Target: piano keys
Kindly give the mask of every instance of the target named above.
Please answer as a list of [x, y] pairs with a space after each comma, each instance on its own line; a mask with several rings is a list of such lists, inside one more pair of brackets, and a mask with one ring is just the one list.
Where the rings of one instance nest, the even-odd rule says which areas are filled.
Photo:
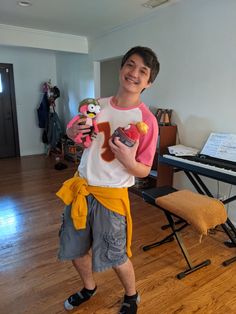
[[221, 166], [212, 165], [193, 160], [187, 159], [183, 157], [164, 154], [163, 156], [159, 156], [159, 162], [160, 162], [178, 169], [180, 170], [187, 171], [200, 175], [231, 184], [236, 185], [236, 168], [231, 164], [233, 163], [228, 163], [227, 166], [228, 169], [224, 168], [224, 164], [226, 164], [226, 162], [222, 162]]

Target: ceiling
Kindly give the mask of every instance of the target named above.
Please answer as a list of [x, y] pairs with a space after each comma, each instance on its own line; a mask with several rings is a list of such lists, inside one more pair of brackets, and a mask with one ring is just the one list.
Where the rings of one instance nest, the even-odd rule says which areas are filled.
[[31, 28], [42, 30], [76, 35], [88, 37], [96, 37], [118, 28], [122, 25], [127, 25], [141, 19], [150, 17], [155, 12], [165, 6], [174, 4], [177, 0], [172, 0], [167, 4], [152, 9], [141, 6], [148, 0], [30, 0], [33, 6], [27, 7], [21, 7], [17, 5], [17, 0], [0, 0], [0, 24], [4, 24], [22, 27]]

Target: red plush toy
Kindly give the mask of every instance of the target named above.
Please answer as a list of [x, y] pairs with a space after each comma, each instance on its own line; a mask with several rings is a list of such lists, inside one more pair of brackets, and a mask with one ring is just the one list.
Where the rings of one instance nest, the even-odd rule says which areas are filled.
[[116, 137], [119, 137], [119, 140], [124, 144], [130, 147], [132, 147], [135, 143], [140, 137], [142, 135], [146, 134], [148, 131], [148, 126], [146, 123], [142, 122], [139, 122], [135, 124], [133, 123], [130, 124], [126, 127], [122, 128], [120, 127], [115, 130], [112, 136], [113, 140], [115, 136]]
[[[74, 140], [77, 144], [83, 143], [83, 144], [86, 148], [90, 146], [91, 142], [91, 135], [94, 131], [94, 133], [98, 133], [98, 129], [96, 121], [96, 117], [99, 112], [100, 112], [101, 108], [99, 103], [96, 99], [92, 98], [87, 98], [83, 100], [80, 103], [78, 109], [79, 113], [80, 114], [75, 117], [67, 124], [67, 128], [70, 128], [77, 120], [78, 124], [85, 124], [90, 126], [90, 132], [86, 134], [86, 138], [81, 138], [83, 134], [79, 133]], [[86, 118], [86, 121], [80, 122], [81, 118]]]

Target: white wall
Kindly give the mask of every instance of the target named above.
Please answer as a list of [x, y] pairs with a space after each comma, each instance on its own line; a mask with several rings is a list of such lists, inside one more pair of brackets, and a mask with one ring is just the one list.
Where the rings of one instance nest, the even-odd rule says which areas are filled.
[[175, 110], [174, 119], [178, 124], [181, 141], [188, 145], [193, 144], [199, 148], [210, 130], [214, 130], [236, 132], [236, 125], [231, 113], [236, 113], [235, 101], [236, 67], [236, 0], [183, 0], [174, 5], [160, 8], [152, 19], [109, 34], [90, 43], [90, 50], [95, 61], [123, 54], [126, 50], [135, 45], [148, 45], [158, 53], [161, 65], [161, 70], [156, 82], [150, 92], [144, 94], [144, 99], [152, 105], [170, 107]]
[[13, 64], [17, 114], [20, 151], [20, 156], [39, 154], [45, 153], [45, 146], [42, 142], [42, 130], [38, 126], [37, 108], [39, 107], [43, 94], [41, 87], [43, 83], [51, 79], [53, 85], [57, 85], [61, 93], [61, 97], [56, 100], [56, 108], [63, 126], [73, 115], [77, 114], [77, 109], [79, 101], [86, 97], [94, 97], [93, 64], [88, 55], [50, 51], [30, 48], [12, 47], [0, 46], [0, 63], [9, 63]]
[[59, 105], [59, 113], [63, 124], [66, 125], [72, 117], [78, 114], [78, 104], [82, 99], [90, 97], [94, 97], [94, 88], [93, 67], [93, 63], [88, 55], [68, 53], [57, 53], [56, 56], [57, 80], [61, 93], [61, 97], [58, 99]]
[[45, 51], [36, 49], [10, 47], [0, 46], [0, 63], [9, 63], [13, 64], [14, 77], [16, 101], [17, 114], [20, 151], [21, 156], [36, 154], [40, 154], [44, 152], [44, 145], [41, 140], [41, 134], [42, 130], [38, 127], [38, 121], [36, 109], [38, 108], [43, 94], [41, 88], [43, 82], [48, 81], [51, 77], [52, 83], [56, 85], [56, 64], [54, 52]]
[[[203, 144], [210, 131], [231, 132], [236, 134], [236, 125], [235, 121], [236, 113], [236, 98], [235, 94], [236, 84], [236, 0], [183, 0], [173, 5], [159, 8], [149, 20], [118, 30], [90, 42], [89, 46], [93, 59], [97, 61], [122, 55], [131, 47], [135, 45], [149, 46], [158, 54], [161, 66], [161, 70], [156, 82], [150, 90], [145, 91], [142, 97], [144, 101], [151, 106], [174, 109], [173, 122], [177, 124], [181, 143], [198, 148]], [[181, 174], [175, 177], [175, 185], [179, 188], [185, 186], [191, 187]], [[220, 194], [227, 194], [231, 192], [228, 185], [220, 184]], [[236, 211], [230, 208], [231, 217], [236, 223]], [[217, 183], [210, 181], [213, 191], [217, 192]]]
[[117, 91], [117, 87], [119, 83], [119, 72], [122, 58], [114, 58], [116, 59], [106, 60], [100, 63], [100, 93], [101, 97], [108, 97], [114, 95]]

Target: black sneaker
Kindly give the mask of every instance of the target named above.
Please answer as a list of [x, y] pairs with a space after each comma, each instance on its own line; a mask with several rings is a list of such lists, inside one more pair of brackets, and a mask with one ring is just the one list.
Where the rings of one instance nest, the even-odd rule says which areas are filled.
[[119, 314], [136, 314], [138, 309], [138, 305], [140, 302], [140, 296], [137, 292], [137, 294], [133, 296], [124, 296], [124, 300], [122, 304], [121, 308], [119, 312]]
[[80, 291], [72, 295], [64, 302], [64, 306], [67, 311], [72, 310], [76, 307], [77, 307], [81, 304], [87, 301], [93, 296], [96, 294], [97, 287], [96, 286], [94, 290], [89, 290], [85, 288], [84, 288]]

